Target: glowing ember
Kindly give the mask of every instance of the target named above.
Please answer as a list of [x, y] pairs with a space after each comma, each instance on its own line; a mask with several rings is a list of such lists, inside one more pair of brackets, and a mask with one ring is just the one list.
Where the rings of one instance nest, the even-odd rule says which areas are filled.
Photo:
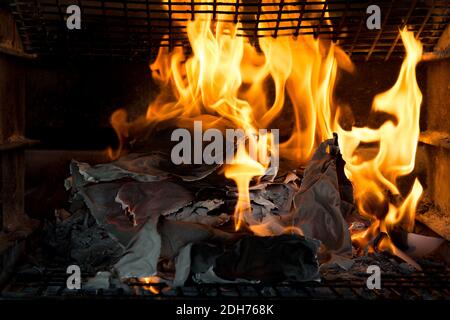
[[142, 288], [154, 294], [158, 294], [159, 293], [159, 289], [157, 286], [153, 286], [150, 284], [155, 284], [160, 283], [160, 278], [155, 276], [151, 276], [151, 277], [140, 278], [139, 281], [143, 283], [148, 284], [147, 286], [143, 286]]

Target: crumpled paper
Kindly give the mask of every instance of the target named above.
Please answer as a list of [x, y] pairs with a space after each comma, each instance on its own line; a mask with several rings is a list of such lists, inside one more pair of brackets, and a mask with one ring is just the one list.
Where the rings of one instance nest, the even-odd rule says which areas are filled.
[[196, 272], [195, 280], [199, 282], [215, 282], [218, 278], [225, 282], [259, 281], [266, 282], [299, 281], [311, 281], [319, 279], [319, 265], [317, 259], [317, 253], [320, 243], [316, 240], [306, 238], [300, 235], [284, 235], [268, 237], [246, 236], [238, 241], [230, 248], [222, 248], [208, 244], [199, 244], [191, 255], [193, 260], [193, 271]]
[[186, 181], [192, 181], [201, 180], [215, 171], [221, 165], [184, 165], [176, 166], [171, 163], [170, 156], [161, 152], [152, 152], [148, 153], [131, 153], [123, 156], [116, 160], [109, 163], [99, 164], [92, 166], [87, 163], [72, 160], [70, 167], [72, 176], [70, 181], [66, 181], [66, 188], [74, 187], [78, 188], [90, 183], [109, 182], [127, 178], [142, 182], [149, 182], [166, 180], [172, 177], [176, 177]]
[[304, 235], [308, 237], [320, 240], [325, 248], [328, 256], [339, 255], [345, 257], [351, 257], [352, 249], [350, 234], [342, 210], [342, 202], [339, 187], [336, 166], [336, 157], [332, 154], [337, 152], [334, 139], [324, 141], [318, 148], [309, 163], [305, 169], [303, 179], [299, 191], [294, 197], [295, 208], [293, 216], [293, 225], [301, 229]]
[[[351, 242], [347, 224], [344, 219], [345, 208], [337, 170], [338, 151], [335, 140], [329, 140], [320, 145], [304, 172], [303, 179], [292, 171], [269, 180], [263, 180], [249, 188], [254, 220], [264, 223], [276, 220], [277, 231], [271, 236], [262, 237], [246, 233], [226, 232], [219, 228], [230, 220], [232, 210], [226, 210], [229, 203], [237, 199], [236, 188], [207, 184], [211, 181], [205, 178], [217, 168], [201, 166], [187, 174], [180, 174], [180, 169], [172, 170], [157, 153], [141, 154], [130, 154], [110, 163], [94, 166], [72, 162], [72, 177], [69, 182], [75, 194], [83, 198], [97, 222], [107, 230], [125, 249], [123, 255], [112, 269], [121, 279], [138, 278], [158, 275], [172, 285], [182, 285], [191, 274], [195, 274], [196, 282], [263, 281], [282, 281], [286, 280], [303, 281], [316, 280], [318, 276], [317, 254], [320, 246], [321, 256], [325, 252], [327, 258], [320, 261], [333, 261], [345, 265], [345, 257], [351, 256]], [[301, 230], [303, 235], [283, 234], [285, 228], [294, 226]], [[204, 193], [212, 198], [198, 198], [206, 183], [209, 191]], [[192, 184], [198, 184], [202, 187], [186, 189]], [[221, 192], [208, 192], [216, 188]], [[217, 194], [223, 194], [222, 200]]]

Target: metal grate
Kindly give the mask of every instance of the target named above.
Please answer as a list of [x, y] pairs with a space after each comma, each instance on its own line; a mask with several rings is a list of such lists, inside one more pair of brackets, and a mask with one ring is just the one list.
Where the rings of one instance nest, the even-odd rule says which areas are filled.
[[[43, 297], [55, 298], [62, 297], [68, 297], [121, 298], [125, 299], [137, 296], [150, 299], [189, 299], [244, 298], [252, 299], [256, 298], [285, 299], [363, 299], [367, 300], [382, 299], [427, 300], [450, 299], [450, 270], [444, 268], [430, 269], [425, 272], [418, 272], [406, 275], [392, 274], [383, 274], [381, 290], [369, 290], [366, 286], [367, 273], [356, 274], [350, 279], [337, 278], [331, 279], [324, 278], [321, 282], [305, 283], [282, 283], [274, 285], [254, 284], [193, 284], [178, 288], [169, 288], [162, 285], [154, 285], [160, 289], [158, 294], [154, 294], [143, 288], [147, 285], [137, 281], [132, 281], [128, 284], [132, 292], [128, 292], [121, 288], [116, 288], [93, 290], [70, 290], [66, 288], [67, 273], [62, 268], [49, 268], [44, 270], [38, 270], [16, 273], [0, 294], [0, 299], [15, 299]], [[83, 274], [84, 279], [93, 275]]]
[[[107, 56], [131, 59], [145, 59], [155, 55], [159, 46], [171, 47], [186, 44], [185, 25], [187, 21], [206, 13], [211, 14], [215, 21], [241, 22], [242, 26], [238, 32], [240, 36], [248, 37], [255, 44], [260, 36], [286, 36], [308, 34], [316, 36], [327, 37], [340, 44], [345, 51], [352, 56], [367, 59], [388, 59], [393, 56], [400, 56], [404, 51], [399, 34], [399, 29], [405, 26], [416, 33], [423, 43], [425, 52], [431, 52], [437, 41], [450, 20], [449, 0], [387, 0], [373, 1], [341, 0], [313, 1], [281, 0], [269, 4], [261, 0], [214, 0], [201, 2], [168, 0], [164, 7], [161, 0], [11, 0], [10, 6], [19, 26], [19, 30], [27, 52], [36, 53], [42, 56], [103, 57]], [[66, 7], [72, 4], [79, 4], [82, 14], [82, 30], [67, 30], [66, 25]], [[367, 7], [372, 4], [380, 5], [382, 25], [381, 30], [368, 30], [366, 26]]]

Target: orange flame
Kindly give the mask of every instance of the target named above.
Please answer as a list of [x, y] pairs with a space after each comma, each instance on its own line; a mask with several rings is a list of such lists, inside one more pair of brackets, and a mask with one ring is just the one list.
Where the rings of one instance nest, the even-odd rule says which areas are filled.
[[[346, 172], [354, 185], [356, 202], [357, 202], [360, 213], [376, 221], [369, 230], [352, 236], [354, 240], [364, 246], [376, 236], [379, 230], [388, 232], [400, 223], [406, 231], [411, 231], [414, 225], [415, 211], [423, 189], [417, 178], [410, 193], [400, 205], [392, 203], [386, 193], [387, 191], [394, 195], [400, 195], [396, 182], [397, 178], [411, 173], [414, 168], [415, 158], [420, 130], [419, 126], [420, 106], [423, 98], [417, 83], [415, 69], [422, 56], [422, 44], [414, 38], [414, 34], [405, 29], [400, 32], [407, 53], [396, 82], [392, 88], [385, 92], [376, 96], [373, 103], [373, 110], [385, 112], [395, 117], [395, 121], [387, 121], [377, 129], [361, 128], [354, 128], [350, 131], [345, 131], [336, 126], [341, 139], [343, 158], [347, 163]], [[372, 160], [362, 161], [353, 155], [358, 147], [363, 142], [375, 142], [379, 144], [378, 154]], [[383, 239], [382, 248], [390, 248], [393, 253], [399, 252], [388, 239]]]
[[[224, 22], [228, 18], [225, 13], [217, 14], [217, 21], [212, 21], [212, 14], [205, 13], [186, 23], [186, 29], [193, 54], [187, 58], [182, 47], [177, 47], [170, 52], [167, 47], [161, 47], [156, 60], [150, 67], [153, 77], [161, 86], [160, 94], [149, 106], [144, 120], [140, 119], [131, 125], [127, 123], [127, 113], [123, 110], [118, 110], [110, 118], [120, 140], [119, 152], [108, 152], [112, 156], [117, 156], [123, 146], [123, 141], [139, 126], [149, 126], [169, 120], [184, 125], [196, 117], [207, 114], [230, 121], [236, 128], [253, 131], [257, 128], [267, 128], [281, 123], [293, 129], [288, 140], [280, 145], [282, 156], [295, 161], [299, 164], [304, 164], [308, 161], [317, 145], [325, 139], [332, 137], [331, 121], [334, 115], [331, 106], [331, 99], [338, 65], [335, 55], [342, 52], [333, 44], [316, 39], [311, 35], [304, 35], [297, 37], [260, 37], [259, 42], [262, 53], [249, 43], [249, 38], [238, 36], [237, 31], [242, 27], [240, 23]], [[263, 19], [258, 28], [259, 36], [268, 36], [267, 28], [274, 28], [276, 23], [273, 19]], [[279, 8], [276, 0], [263, 0], [266, 5], [273, 2], [274, 6], [263, 6], [261, 10], [267, 18], [271, 17], [276, 18], [272, 7]], [[289, 13], [290, 21], [282, 21], [280, 26], [297, 25], [298, 13]], [[293, 115], [287, 119], [283, 114], [287, 102], [291, 102]], [[207, 0], [195, 6], [206, 11], [213, 4], [213, 0]], [[273, 82], [275, 91], [273, 99], [267, 89], [267, 83], [270, 78]], [[227, 5], [221, 7], [221, 12], [233, 11], [234, 7]], [[175, 13], [178, 18], [190, 18], [190, 13]], [[289, 5], [289, 1], [285, 1], [286, 9], [296, 9], [296, 5]], [[301, 26], [307, 28], [308, 22], [302, 21]], [[228, 4], [236, 0], [227, 0]]]
[[233, 160], [232, 164], [225, 169], [225, 177], [235, 180], [238, 190], [238, 201], [235, 210], [235, 231], [239, 230], [245, 214], [251, 212], [251, 208], [249, 191], [249, 187], [251, 179], [256, 176], [261, 176], [264, 174], [265, 170], [264, 166], [250, 157], [246, 151], [244, 145], [240, 143], [235, 157]]
[[[181, 46], [171, 50], [161, 47], [157, 58], [150, 67], [153, 77], [161, 87], [159, 95], [149, 106], [145, 116], [129, 124], [125, 110], [118, 110], [112, 116], [111, 121], [119, 137], [120, 147], [117, 152], [110, 151], [111, 156], [118, 156], [126, 138], [143, 127], [152, 127], [163, 122], [185, 126], [201, 116], [208, 126], [213, 126], [219, 121], [224, 121], [249, 133], [253, 144], [262, 157], [252, 157], [243, 143], [239, 144], [233, 162], [225, 167], [225, 177], [235, 180], [239, 195], [235, 211], [235, 229], [239, 229], [244, 220], [256, 234], [266, 234], [272, 229], [245, 218], [251, 210], [249, 188], [252, 179], [264, 175], [269, 164], [268, 157], [274, 150], [268, 146], [271, 139], [270, 135], [254, 138], [260, 128], [280, 127], [286, 130], [289, 138], [280, 144], [280, 156], [293, 161], [298, 165], [307, 163], [319, 143], [332, 137], [332, 132], [338, 132], [343, 159], [347, 162], [346, 173], [354, 185], [356, 202], [361, 213], [373, 221], [369, 230], [353, 235], [354, 242], [366, 247], [380, 231], [388, 232], [401, 223], [408, 231], [413, 227], [415, 210], [422, 192], [421, 184], [416, 180], [410, 193], [401, 204], [392, 203], [387, 194], [400, 195], [395, 179], [413, 172], [419, 132], [419, 116], [422, 96], [416, 81], [415, 68], [422, 55], [422, 46], [412, 33], [405, 30], [401, 31], [401, 36], [407, 52], [397, 81], [391, 89], [377, 96], [373, 103], [373, 110], [390, 114], [397, 120], [386, 122], [376, 130], [366, 127], [345, 131], [338, 123], [338, 114], [332, 100], [338, 67], [351, 71], [353, 67], [349, 59], [337, 45], [326, 39], [316, 39], [311, 35], [285, 36], [281, 27], [279, 37], [270, 37], [267, 30], [276, 26], [277, 15], [270, 13], [279, 11], [279, 1], [263, 0], [266, 5], [260, 8], [265, 17], [258, 25], [258, 30], [260, 53], [246, 38], [238, 35], [242, 24], [230, 22], [226, 12], [235, 10], [233, 6], [222, 5], [214, 21], [211, 13], [204, 13], [187, 22], [186, 29], [192, 52], [188, 57]], [[379, 147], [377, 154], [373, 159], [366, 160], [354, 155], [361, 143], [378, 143]], [[299, 13], [293, 10], [288, 19], [281, 21], [279, 27], [297, 24], [299, 20]], [[196, 4], [196, 8], [206, 10], [212, 8], [213, 0], [206, 0]], [[190, 18], [190, 4], [186, 4], [187, 13], [175, 13], [177, 18]], [[288, 0], [283, 3], [286, 9], [296, 9], [297, 5]], [[316, 2], [310, 5], [322, 9], [328, 4]], [[311, 27], [306, 20], [301, 20], [301, 28]], [[273, 84], [274, 92], [267, 92], [268, 82]], [[385, 248], [391, 246], [389, 238], [382, 243]], [[237, 0], [226, 0], [228, 4]], [[323, 28], [332, 28], [326, 24]]]

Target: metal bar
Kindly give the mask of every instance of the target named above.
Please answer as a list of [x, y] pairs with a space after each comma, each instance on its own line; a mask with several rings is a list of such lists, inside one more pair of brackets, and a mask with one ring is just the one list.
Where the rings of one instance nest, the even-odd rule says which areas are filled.
[[152, 20], [150, 12], [150, 9], [149, 0], [146, 0], [146, 7], [147, 25], [147, 29], [149, 40], [149, 44], [152, 50], [153, 46], [152, 29], [151, 20]]
[[423, 54], [422, 59], [424, 61], [433, 61], [446, 59], [450, 58], [450, 51], [448, 48], [447, 50], [437, 51], [426, 53]]
[[239, 13], [239, 8], [240, 0], [236, 0], [235, 5], [234, 20], [235, 25], [238, 21]]
[[38, 145], [40, 142], [37, 140], [28, 139], [23, 137], [21, 139], [17, 141], [7, 142], [0, 143], [0, 152], [22, 149], [33, 146]]
[[[172, 0], [168, 0], [168, 11], [169, 27], [168, 25], [169, 35], [173, 34], [172, 33]], [[169, 36], [169, 50], [172, 50], [173, 48], [173, 40], [171, 36]]]
[[305, 9], [306, 4], [302, 4], [300, 11], [296, 28], [296, 30], [294, 34], [295, 37], [298, 37], [301, 26], [302, 20], [303, 22], [303, 17]]
[[[257, 9], [256, 17], [255, 22], [254, 34], [254, 38], [253, 41], [254, 45], [257, 45], [258, 43], [258, 31], [260, 20], [261, 6], [258, 6]], [[261, 2], [262, 4], [262, 0], [258, 0], [259, 5]]]
[[436, 1], [432, 0], [432, 5], [428, 11], [427, 15], [424, 19], [420, 28], [416, 34], [416, 39], [420, 39], [419, 38], [425, 26], [429, 19], [430, 18], [435, 6], [435, 2]]
[[[360, 34], [362, 30], [363, 24], [364, 26], [366, 15], [366, 13], [363, 9], [363, 11], [358, 29], [356, 34], [354, 38], [350, 49], [348, 53], [348, 54], [351, 58], [352, 55], [357, 42]], [[373, 0], [370, 0], [368, 4], [370, 6]]]
[[37, 54], [31, 54], [25, 53], [21, 51], [14, 49], [5, 46], [0, 44], [0, 53], [2, 53], [17, 57], [22, 58], [29, 59], [33, 59], [37, 58]]
[[[439, 147], [450, 150], [450, 135], [444, 132], [441, 132], [428, 130], [420, 133], [419, 140], [419, 142], [432, 146]], [[447, 57], [450, 57], [450, 52], [447, 52]]]
[[[293, 1], [288, 3], [291, 5], [298, 5], [307, 4], [312, 6], [321, 5], [325, 2], [323, 0], [317, 1], [313, 1], [302, 0], [298, 1]], [[326, 2], [330, 4], [345, 4], [347, 0], [327, 0]], [[127, 3], [131, 5], [141, 5], [144, 3], [140, 0], [136, 1], [131, 0], [127, 0]], [[255, 7], [259, 5], [253, 2], [252, 2], [241, 3], [243, 6], [250, 7]], [[39, 1], [44, 5], [53, 7], [57, 5], [53, 2]], [[234, 6], [234, 3], [225, 1], [221, 0], [223, 1], [219, 1], [220, 5]], [[160, 5], [162, 1], [158, 0], [150, 0], [149, 3], [151, 5]], [[201, 5], [211, 5], [211, 2], [207, 1], [196, 1], [196, 4]], [[122, 3], [124, 0], [108, 0], [107, 2], [112, 4], [115, 3]], [[27, 2], [19, 1], [17, 0], [13, 2], [16, 5], [28, 4]], [[173, 3], [174, 5], [183, 6], [187, 4], [184, 2], [180, 2], [176, 3]], [[269, 3], [263, 3], [262, 6], [273, 6], [273, 2]], [[358, 2], [357, 0], [353, 2]]]
[[[305, 6], [304, 12], [313, 14], [318, 13], [322, 13], [324, 9], [310, 9], [305, 5], [294, 7], [289, 2], [289, 9], [285, 9], [283, 13], [288, 13], [293, 14], [302, 12], [297, 8]], [[207, 14], [213, 13], [216, 6], [224, 7], [231, 6], [235, 7], [236, 3], [231, 4], [215, 2], [215, 6], [210, 4], [206, 8], [194, 10], [196, 13]], [[183, 9], [178, 9], [181, 5], [178, 3], [172, 3], [172, 13], [190, 14], [191, 10], [184, 9], [185, 3]], [[48, 15], [57, 15], [58, 13], [53, 10], [46, 10], [47, 7], [42, 8], [42, 13]], [[234, 15], [234, 12], [227, 10], [219, 10], [215, 9], [216, 14], [217, 13], [228, 15]], [[326, 9], [325, 11], [329, 13], [343, 14], [342, 9]], [[100, 7], [85, 4], [83, 8], [87, 11], [89, 9], [96, 10]], [[159, 9], [153, 8], [152, 13], [167, 13], [167, 9]], [[113, 7], [105, 7], [109, 11], [115, 11], [119, 12], [123, 10], [123, 8]], [[264, 14], [277, 14], [279, 10], [264, 10]], [[143, 11], [142, 9], [130, 8], [129, 6], [128, 11], [138, 13]], [[349, 8], [349, 12], [359, 12], [358, 8]], [[246, 13], [256, 13], [258, 8], [256, 6], [253, 11], [246, 11]], [[244, 8], [249, 7], [243, 3], [240, 3], [239, 6]], [[95, 14], [90, 14], [86, 13], [85, 17], [95, 16]], [[331, 17], [327, 19], [340, 19], [340, 17]], [[314, 20], [318, 20], [321, 18], [313, 17]], [[200, 7], [200, 4], [196, 2], [195, 5]], [[263, 2], [260, 7], [265, 7]], [[271, 4], [272, 8], [275, 4]], [[139, 16], [134, 18], [139, 19]]]
[[[226, 10], [214, 10], [215, 7], [210, 4], [208, 8], [212, 7], [212, 9], [199, 9], [195, 10], [196, 13], [207, 14], [216, 12], [221, 14], [228, 15], [234, 15], [234, 13]], [[316, 13], [322, 13], [323, 9], [319, 10], [315, 9], [309, 9], [305, 6], [305, 10], [291, 8], [290, 3], [290, 8], [283, 11], [285, 13], [295, 14], [300, 12], [313, 14]], [[178, 5], [176, 4], [172, 4], [172, 12], [175, 13], [186, 14], [190, 14], [192, 10], [181, 9], [177, 9]], [[361, 8], [352, 8], [350, 7], [347, 11], [347, 15], [350, 17], [357, 17], [357, 15], [348, 15], [348, 13], [354, 12], [359, 13]], [[47, 10], [43, 8], [41, 13], [48, 15], [58, 15], [58, 13], [53, 10]], [[336, 10], [328, 9], [324, 12], [340, 14], [346, 13], [340, 9]], [[342, 18], [339, 16], [322, 17], [323, 20], [339, 20]], [[264, 10], [264, 15], [277, 14], [279, 10]], [[167, 13], [167, 9], [156, 9], [152, 9], [152, 13]], [[129, 6], [128, 11], [133, 12], [139, 13], [144, 11], [142, 9], [130, 8]], [[124, 9], [113, 7], [105, 7], [109, 11], [121, 11]], [[95, 7], [86, 5], [83, 9], [98, 9], [98, 7]], [[435, 14], [436, 17], [446, 17], [446, 14]], [[256, 13], [258, 8], [253, 11], [246, 11], [246, 13]], [[95, 14], [90, 14], [86, 13], [85, 16], [87, 17], [91, 16], [95, 16]], [[422, 18], [427, 15], [417, 15], [416, 18]], [[221, 7], [225, 7], [225, 4], [218, 3], [217, 5]], [[240, 2], [239, 7], [245, 7], [247, 6]], [[312, 17], [311, 20], [319, 20], [320, 18], [316, 17]], [[140, 17], [131, 17], [134, 19], [140, 19]], [[196, 7], [200, 4], [195, 3]], [[304, 6], [300, 6], [296, 8], [301, 8]], [[234, 3], [233, 6], [237, 6]]]
[[324, 17], [328, 6], [328, 4], [327, 2], [323, 2], [323, 6], [322, 9], [321, 14], [317, 28], [315, 30], [316, 34], [314, 36], [316, 39], [319, 36]]
[[[407, 24], [416, 6], [417, 2], [417, 0], [413, 0], [411, 6], [403, 23], [401, 29], [403, 29]], [[387, 54], [385, 58], [385, 61], [387, 61], [390, 57], [392, 53], [400, 38], [400, 32], [398, 32], [397, 36]]]
[[[275, 37], [304, 34], [328, 35], [351, 55], [360, 56], [365, 50], [367, 54], [366, 61], [373, 57], [386, 59], [402, 53], [402, 48], [398, 47], [398, 31], [392, 31], [392, 26], [397, 26], [402, 23], [397, 21], [399, 16], [394, 10], [409, 10], [407, 21], [410, 28], [420, 31], [416, 36], [422, 40], [428, 52], [436, 41], [448, 22], [448, 16], [441, 13], [448, 1], [434, 1], [430, 4], [431, 8], [416, 3], [416, 9], [411, 10], [411, 4], [404, 1], [392, 1], [389, 17], [385, 17], [382, 30], [377, 34], [364, 31], [365, 11], [361, 12], [362, 6], [366, 1], [337, 0], [324, 2], [320, 1], [301, 1], [289, 2], [289, 6], [281, 0], [277, 3], [264, 3], [260, 0], [249, 3], [234, 2], [225, 4], [219, 0], [212, 2], [195, 2], [191, 0], [186, 9], [186, 2], [174, 2], [169, 0], [166, 8], [149, 8], [150, 4], [158, 4], [160, 0], [133, 1], [117, 0], [111, 1], [83, 2], [83, 28], [85, 32], [72, 34], [77, 36], [66, 40], [66, 49], [61, 45], [63, 38], [58, 36], [61, 31], [61, 0], [40, 1], [36, 10], [36, 2], [13, 1], [11, 8], [19, 20], [19, 32], [24, 42], [27, 53], [36, 53], [46, 56], [71, 53], [72, 57], [109, 55], [116, 57], [120, 55], [130, 56], [135, 54], [144, 55], [145, 46], [150, 46], [150, 53], [156, 44], [152, 41], [162, 35], [170, 36], [160, 46], [170, 46], [185, 44], [187, 39], [183, 22], [193, 19], [198, 14], [208, 13], [213, 15], [213, 19], [220, 15], [218, 21], [229, 22], [243, 22], [242, 26], [238, 31], [239, 36], [249, 37], [248, 32], [256, 46], [258, 37], [271, 35]], [[97, 23], [99, 16], [111, 23], [104, 29], [90, 28], [91, 23]], [[109, 53], [103, 52], [105, 40], [110, 44]], [[423, 56], [430, 60], [443, 56], [434, 54]], [[334, 30], [329, 30], [323, 24], [335, 26]], [[302, 21], [309, 21], [311, 26], [302, 25]], [[118, 7], [113, 4], [124, 3], [128, 4]], [[341, 30], [346, 27], [346, 34], [341, 35]], [[187, 13], [186, 17], [180, 17], [179, 13]], [[126, 44], [130, 47], [128, 52], [124, 50]], [[152, 14], [164, 13], [163, 17]], [[271, 25], [262, 26], [263, 21]], [[45, 32], [40, 32], [38, 28], [44, 28]], [[149, 20], [154, 20], [156, 25], [151, 24]], [[200, 9], [201, 4], [208, 5]], [[125, 12], [120, 16], [116, 15], [121, 12]], [[232, 6], [234, 10], [226, 10]]]
[[381, 28], [378, 32], [376, 37], [368, 53], [366, 58], [366, 62], [369, 61], [370, 58], [380, 38], [384, 28], [387, 22], [393, 6], [394, 2], [394, 0], [391, 0], [391, 4], [388, 10], [385, 15]]
[[[283, 9], [284, 14], [281, 19], [285, 21], [297, 21], [298, 19], [291, 16], [293, 15], [303, 13], [311, 13], [306, 10], [302, 11], [300, 6], [300, 9]], [[205, 9], [200, 9], [195, 11], [196, 14], [211, 14], [215, 12], [224, 16], [234, 17], [235, 13], [229, 11]], [[59, 13], [58, 12], [42, 10], [42, 14], [45, 15], [48, 22], [55, 22], [58, 18]], [[264, 20], [277, 20], [270, 17], [277, 14], [279, 10], [261, 11], [261, 16], [264, 17], [269, 16]], [[321, 20], [331, 22], [340, 20], [342, 18], [338, 16], [324, 16]], [[86, 13], [84, 16], [84, 20], [88, 22], [93, 19], [98, 18], [99, 14], [90, 14]], [[437, 25], [441, 28], [447, 26], [447, 22], [441, 19], [441, 23], [437, 21], [429, 24], [429, 26]], [[186, 16], [192, 11], [172, 9], [172, 13], [178, 14], [182, 14]], [[309, 15], [302, 18], [306, 20], [319, 22], [320, 17]], [[140, 21], [145, 20], [145, 17], [139, 16], [131, 16], [128, 20], [137, 22]], [[120, 20], [125, 18], [122, 16], [114, 15], [109, 15], [108, 19], [115, 20]], [[22, 16], [21, 21], [32, 22], [36, 20], [28, 16]], [[449, 18], [448, 15], [434, 13], [433, 18]], [[152, 9], [152, 13], [162, 13], [167, 14], [168, 10], [164, 9], [158, 10], [156, 9]], [[387, 22], [386, 26], [398, 26], [398, 23], [395, 20]], [[191, 19], [187, 18], [180, 18], [172, 17], [172, 20], [177, 21], [187, 21]], [[128, 8], [128, 12], [139, 13], [146, 13], [143, 10], [133, 11], [132, 8]], [[240, 14], [238, 16], [244, 16], [250, 14], [256, 14], [258, 11], [253, 11]], [[427, 17], [426, 15], [414, 15], [415, 20]], [[356, 18], [359, 16], [347, 14], [347, 18]], [[167, 20], [167, 17], [154, 17], [154, 19]], [[423, 23], [419, 23], [411, 23], [411, 25], [419, 26]], [[118, 14], [124, 9], [115, 8]], [[244, 18], [240, 18], [239, 21], [246, 21]], [[358, 24], [350, 24], [347, 26], [355, 26]], [[25, 26], [25, 28], [31, 28], [34, 26]], [[17, 16], [16, 11], [13, 15]], [[110, 11], [112, 9], [104, 8]], [[287, 14], [291, 14], [290, 18]]]
[[335, 287], [331, 286], [330, 285], [330, 289], [337, 298], [339, 299], [343, 298], [343, 295], [338, 291], [337, 291]]
[[[289, 2], [289, 5], [293, 7], [299, 7], [304, 5], [308, 6], [307, 12], [314, 13], [321, 13], [323, 9], [316, 9], [315, 6], [322, 5], [325, 3], [323, 2], [296, 1], [298, 2]], [[212, 5], [211, 2], [195, 2], [196, 6], [213, 6], [216, 4], [222, 7], [231, 7], [235, 6], [235, 2], [224, 2], [215, 0]], [[254, 2], [243, 2], [239, 5], [246, 8], [252, 8], [274, 6], [274, 2], [270, 2], [258, 4]], [[186, 2], [176, 2], [172, 4], [173, 8], [182, 7], [186, 7]], [[341, 13], [344, 11], [339, 8], [328, 8], [327, 12]], [[335, 2], [327, 1], [326, 5], [337, 4], [346, 4], [347, 0], [341, 0], [343, 1]], [[87, 3], [84, 6], [85, 9], [98, 9], [98, 6]], [[51, 3], [40, 3], [47, 8], [54, 8], [58, 5]], [[120, 7], [114, 6], [107, 6], [107, 9], [115, 11], [120, 10]], [[398, 5], [394, 4], [393, 9], [402, 9], [406, 7], [401, 4]], [[161, 1], [149, 1], [149, 5], [160, 5]], [[133, 11], [138, 12], [143, 9], [130, 7], [130, 12]], [[350, 8], [350, 11], [360, 12], [361, 7], [356, 8]], [[366, 1], [352, 1], [352, 3], [361, 4]], [[445, 8], [446, 4], [441, 6], [436, 6], [436, 8]], [[13, 5], [22, 4], [27, 4], [25, 3], [21, 3], [16, 1]], [[128, 5], [130, 5], [134, 3], [127, 0]], [[189, 10], [184, 9], [184, 13], [189, 13]], [[120, 3], [124, 0], [119, 0], [114, 3]], [[144, 5], [142, 1], [137, 4]], [[107, 1], [108, 4], [114, 2], [110, 1]]]
[[[136, 19], [135, 23], [129, 23], [129, 25], [135, 28], [145, 28], [146, 17], [143, 17]], [[427, 30], [423, 31], [423, 33], [430, 32], [430, 31], [437, 32], [442, 31], [444, 26], [447, 24], [441, 24], [440, 27], [432, 28], [438, 24], [428, 25]], [[117, 22], [110, 27], [114, 28], [120, 28], [123, 26], [119, 23], [121, 19], [125, 20], [124, 17], [109, 17], [108, 19]], [[55, 31], [59, 30], [59, 21], [47, 21], [47, 28], [54, 28], [54, 32]], [[34, 29], [35, 28], [26, 27], [21, 30], [23, 30], [30, 34], [38, 35]], [[280, 22], [291, 22], [298, 21], [298, 18], [282, 18]], [[260, 19], [259, 22], [276, 22], [278, 19]], [[295, 30], [299, 27], [290, 25], [288, 26], [284, 26], [285, 29]], [[173, 21], [182, 22], [188, 21], [188, 19], [180, 18], [174, 18]], [[234, 19], [219, 19], [216, 21], [227, 22], [234, 22]], [[152, 19], [156, 21], [168, 21], [164, 18], [153, 17]], [[397, 31], [392, 31], [386, 30], [383, 34], [397, 34]], [[254, 20], [249, 19], [239, 20], [244, 23], [254, 22]], [[321, 33], [325, 32], [335, 34], [337, 33], [337, 31], [329, 30], [327, 31], [321, 31]], [[184, 26], [178, 25], [174, 25], [173, 28], [184, 28]], [[409, 26], [414, 27], [419, 27], [419, 24], [409, 24]], [[300, 29], [311, 28], [311, 26], [300, 26]], [[303, 20], [315, 21], [315, 20], [305, 17]], [[397, 26], [397, 24], [386, 24], [386, 26]], [[160, 28], [164, 27], [167, 28], [167, 26], [159, 25]], [[313, 28], [319, 25], [312, 25]], [[370, 34], [372, 33], [366, 32], [365, 34]], [[137, 23], [140, 19], [141, 23]], [[353, 24], [348, 26], [353, 27]], [[270, 28], [275, 29], [275, 26]], [[324, 20], [328, 20], [325, 17]], [[159, 27], [156, 24], [155, 27]]]
[[282, 17], [284, 2], [284, 0], [280, 0], [279, 7], [278, 18], [276, 22], [275, 31], [274, 29], [273, 37], [276, 38], [278, 33], [280, 22], [281, 17]]
[[350, 1], [346, 1], [346, 9], [345, 9], [339, 24], [337, 28], [337, 31], [334, 37], [333, 36], [333, 41], [336, 42], [337, 42], [337, 38], [340, 33], [341, 30], [348, 13], [350, 6]]
[[[295, 6], [299, 6], [305, 4], [314, 7], [318, 5], [322, 5], [325, 1], [330, 5], [346, 4], [347, 0], [342, 0], [338, 1], [334, 0], [320, 1], [308, 1], [295, 1], [289, 2], [289, 5]], [[397, 0], [395, 4], [394, 3], [394, 8], [405, 8], [405, 3], [409, 2], [404, 0], [400, 1]], [[244, 2], [240, 5], [247, 7], [255, 7], [259, 6], [256, 2]], [[127, 0], [128, 5], [143, 5], [142, 0], [137, 1]], [[53, 2], [40, 1], [43, 5], [51, 7], [55, 7], [57, 5]], [[234, 6], [234, 2], [229, 2], [221, 0], [218, 3], [225, 6]], [[211, 1], [196, 1], [196, 4], [201, 5], [211, 5]], [[149, 3], [151, 5], [158, 5], [162, 4], [160, 0], [150, 0]], [[13, 5], [27, 5], [29, 2], [17, 1], [13, 1]], [[112, 4], [115, 3], [122, 3], [124, 0], [108, 0], [107, 2]], [[362, 4], [366, 2], [362, 0], [353, 0], [352, 3], [358, 4]], [[184, 2], [173, 3], [174, 6], [184, 6], [187, 4]], [[261, 6], [272, 6], [275, 4], [272, 2], [265, 2]], [[435, 1], [442, 4], [439, 6], [445, 8], [445, 1], [444, 0], [440, 1]], [[319, 12], [323, 9], [310, 9]], [[334, 11], [338, 11], [341, 9], [329, 9]], [[385, 4], [385, 0], [380, 2]], [[96, 6], [91, 4], [91, 8]]]

